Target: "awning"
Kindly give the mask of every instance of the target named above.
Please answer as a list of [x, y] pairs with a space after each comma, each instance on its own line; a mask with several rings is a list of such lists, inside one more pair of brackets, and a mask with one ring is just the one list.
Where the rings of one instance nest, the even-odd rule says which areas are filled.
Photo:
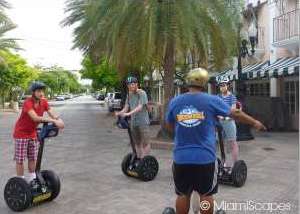
[[245, 66], [242, 70], [242, 74], [244, 79], [253, 79], [258, 77], [258, 72], [262, 69], [263, 69], [269, 65], [269, 61], [264, 61], [266, 62], [261, 62]]
[[232, 79], [237, 78], [237, 75], [235, 75], [235, 71], [230, 69], [226, 69], [228, 70], [225, 70], [221, 72], [216, 75], [216, 81], [219, 82], [225, 78], [227, 78], [231, 80], [234, 80]]
[[[266, 62], [261, 62], [247, 65], [242, 68], [242, 75], [243, 79], [249, 79], [256, 78], [259, 71], [261, 69], [269, 65], [269, 61], [264, 61]], [[226, 70], [220, 73], [216, 76], [216, 80], [219, 81], [226, 77], [230, 79], [231, 80], [237, 80], [238, 78], [238, 73], [237, 69], [233, 69], [231, 70]]]
[[293, 57], [281, 58], [275, 61], [275, 62], [264, 68], [258, 73], [259, 77], [275, 77], [284, 75], [285, 76], [289, 75], [298, 74], [299, 72], [300, 61], [300, 57], [299, 56], [297, 57]]

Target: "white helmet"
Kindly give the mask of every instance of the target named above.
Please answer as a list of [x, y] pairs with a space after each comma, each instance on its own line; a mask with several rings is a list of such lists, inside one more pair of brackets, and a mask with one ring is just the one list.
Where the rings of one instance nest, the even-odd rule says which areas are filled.
[[230, 82], [229, 78], [226, 76], [224, 77], [220, 80], [218, 84], [225, 84], [223, 83], [228, 84]]

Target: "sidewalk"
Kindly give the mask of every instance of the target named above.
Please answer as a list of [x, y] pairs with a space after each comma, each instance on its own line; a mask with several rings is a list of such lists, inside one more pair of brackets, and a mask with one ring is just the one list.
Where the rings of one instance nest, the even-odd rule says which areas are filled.
[[[216, 196], [216, 200], [221, 207], [229, 213], [278, 213], [298, 213], [299, 209], [299, 152], [299, 136], [298, 132], [259, 132], [253, 131], [255, 139], [250, 141], [245, 141], [239, 142], [239, 151], [240, 149], [239, 159], [246, 162], [248, 170], [248, 174], [246, 184], [241, 188], [237, 188], [224, 185], [219, 185], [219, 192]], [[156, 141], [155, 136], [159, 129], [159, 126], [151, 126], [151, 140], [152, 148], [156, 149], [154, 153], [158, 151], [162, 152], [166, 149], [171, 150], [173, 146], [171, 142]], [[274, 211], [268, 210], [251, 210], [252, 204], [261, 208], [262, 205], [275, 207]], [[235, 206], [244, 205], [247, 204], [251, 206], [243, 207], [238, 210]], [[280, 210], [280, 206], [286, 206], [286, 210]]]
[[[264, 144], [268, 143], [269, 144], [271, 142], [277, 144], [277, 143], [292, 142], [296, 142], [295, 146], [299, 147], [298, 146], [298, 142], [299, 136], [298, 132], [258, 132], [254, 130], [252, 130], [252, 132], [255, 138], [254, 140], [246, 141], [240, 141], [239, 143], [242, 148], [244, 144], [249, 144], [257, 142], [264, 142]], [[151, 147], [154, 149], [164, 149], [171, 150], [173, 147], [173, 143], [172, 141], [157, 139], [157, 133], [158, 133], [160, 129], [160, 125], [151, 125], [150, 128], [150, 135]]]
[[150, 128], [150, 138], [151, 148], [153, 149], [157, 149], [172, 150], [173, 146], [173, 145], [172, 141], [163, 140], [159, 139], [157, 139], [157, 134], [159, 131], [161, 126], [159, 125], [151, 125]]
[[6, 109], [0, 108], [0, 114], [3, 113], [7, 112], [14, 113], [19, 113], [17, 112], [12, 109]]

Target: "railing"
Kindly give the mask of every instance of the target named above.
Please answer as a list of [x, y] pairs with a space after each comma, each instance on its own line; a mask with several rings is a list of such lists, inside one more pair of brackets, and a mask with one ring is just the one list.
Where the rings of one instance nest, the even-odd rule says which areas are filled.
[[290, 39], [296, 36], [299, 36], [299, 20], [300, 16], [299, 9], [295, 9], [295, 10], [289, 12], [281, 15], [273, 19], [273, 30], [274, 28], [273, 37], [273, 42], [277, 42], [285, 40]]

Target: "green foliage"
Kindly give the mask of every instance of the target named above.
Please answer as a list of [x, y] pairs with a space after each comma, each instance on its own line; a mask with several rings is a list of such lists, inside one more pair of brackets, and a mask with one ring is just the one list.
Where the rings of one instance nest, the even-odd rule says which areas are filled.
[[6, 51], [2, 51], [1, 53], [0, 51], [0, 57], [2, 57], [8, 69], [10, 70], [14, 77], [13, 80], [13, 84], [14, 86], [18, 86], [23, 89], [27, 89], [25, 88], [27, 87], [29, 82], [30, 82], [38, 77], [38, 70], [29, 66], [26, 61], [26, 60], [21, 57], [20, 55], [11, 53], [11, 52]]
[[7, 51], [0, 51], [0, 58], [2, 59], [2, 63], [0, 63], [0, 88], [2, 96], [2, 101], [4, 101], [5, 96], [11, 100], [16, 100], [18, 96], [22, 91], [26, 90], [30, 82], [38, 77], [38, 70], [34, 69], [27, 65], [27, 62], [23, 58], [16, 54], [12, 54], [11, 52]]
[[48, 86], [47, 91], [47, 92], [52, 98], [55, 94], [70, 93], [77, 93], [81, 91], [82, 87], [79, 83], [77, 78], [75, 75], [61, 67], [55, 66], [48, 68], [41, 68], [40, 74], [38, 78], [38, 80], [42, 81]]
[[27, 64], [26, 60], [19, 56], [8, 51], [0, 51], [0, 57], [2, 61], [0, 64], [0, 95], [2, 104], [6, 101], [17, 100], [18, 97], [25, 93], [29, 93], [28, 89], [31, 82], [37, 80], [43, 81], [48, 87], [46, 93], [50, 95], [51, 97], [55, 94], [64, 93], [74, 93], [81, 92], [83, 88], [79, 83], [77, 77], [70, 72], [60, 67], [54, 66], [50, 68], [45, 69], [41, 67], [31, 67]]
[[111, 89], [119, 87], [119, 83], [118, 76], [116, 69], [109, 63], [108, 59], [104, 58], [97, 64], [93, 63], [90, 57], [86, 56], [83, 61], [82, 64], [83, 68], [81, 71], [82, 77], [87, 79], [91, 79], [92, 81], [92, 86], [94, 90], [98, 90], [104, 88]]
[[74, 47], [81, 49], [86, 53], [97, 59], [104, 55], [108, 56], [119, 68], [125, 68], [129, 66], [136, 65], [155, 64], [157, 68], [164, 67], [168, 43], [174, 43], [176, 59], [184, 61], [187, 55], [193, 55], [194, 64], [199, 64], [206, 65], [210, 62], [217, 69], [223, 66], [225, 58], [229, 56], [235, 48], [236, 30], [236, 24], [237, 4], [235, 3], [235, 7], [229, 7], [227, 2], [223, 0], [189, 0], [183, 1], [175, 0], [149, 1], [113, 0], [86, 1], [82, 0], [68, 0], [66, 6], [67, 17], [63, 22], [64, 25], [76, 25], [74, 32]]

